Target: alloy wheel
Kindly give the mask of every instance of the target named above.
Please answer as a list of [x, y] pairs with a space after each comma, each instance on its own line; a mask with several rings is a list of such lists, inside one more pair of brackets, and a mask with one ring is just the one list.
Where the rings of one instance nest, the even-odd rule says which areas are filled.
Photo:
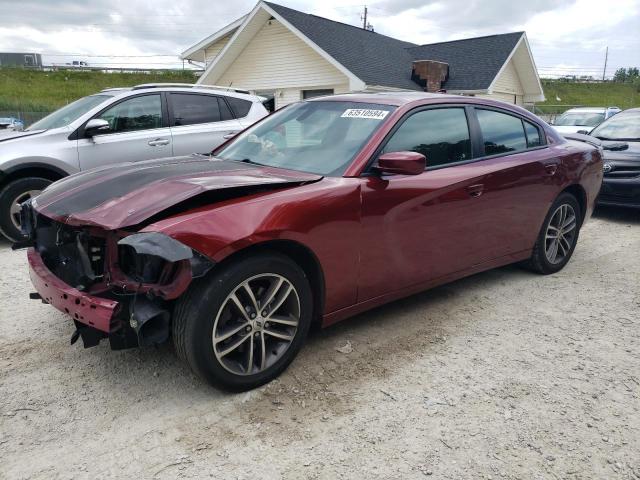
[[10, 217], [13, 224], [19, 231], [21, 227], [20, 216], [21, 204], [30, 199], [40, 194], [42, 190], [30, 190], [20, 194], [11, 202], [10, 207]]
[[264, 273], [250, 278], [237, 285], [226, 298], [216, 315], [212, 336], [214, 354], [221, 365], [230, 372], [237, 375], [252, 375], [262, 372], [278, 361], [288, 349], [295, 338], [300, 320], [300, 298], [293, 284], [284, 277], [274, 273]]
[[547, 259], [550, 263], [555, 265], [561, 263], [570, 253], [576, 238], [577, 226], [577, 217], [574, 208], [568, 204], [561, 204], [554, 212], [549, 221], [545, 235], [545, 254]]

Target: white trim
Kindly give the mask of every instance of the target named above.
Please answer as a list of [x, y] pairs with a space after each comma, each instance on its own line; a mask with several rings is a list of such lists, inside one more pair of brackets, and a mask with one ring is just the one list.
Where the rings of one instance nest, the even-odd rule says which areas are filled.
[[[523, 36], [532, 65], [535, 73], [538, 86], [540, 92], [539, 96], [538, 101], [545, 101], [544, 91], [542, 87], [539, 75], [537, 69], [528, 40], [525, 32]], [[528, 95], [531, 97], [534, 95]]]
[[528, 54], [531, 62], [540, 94], [524, 94], [530, 97], [541, 97], [544, 102], [544, 95], [537, 69], [525, 32], [524, 31], [500, 69], [487, 89], [487, 94], [493, 94], [494, 85], [509, 63], [520, 45], [524, 42]]
[[200, 50], [204, 50], [221, 38], [228, 34], [241, 25], [247, 15], [245, 15], [205, 38], [180, 54], [180, 58], [184, 59], [196, 53]]
[[227, 51], [237, 38], [261, 9], [273, 17], [279, 22], [310, 47], [323, 58], [345, 75], [349, 80], [349, 90], [361, 90], [365, 88], [365, 83], [357, 77], [349, 70], [337, 61], [287, 21], [283, 17], [261, 1], [260, 1], [249, 14], [245, 16], [241, 26], [240, 25], [227, 43], [201, 75], [196, 83], [203, 81], [214, 69], [227, 52]]
[[500, 76], [504, 71], [514, 55], [521, 43], [524, 35], [523, 33], [518, 40], [518, 41], [512, 50], [507, 58], [487, 89], [489, 94], [493, 93], [494, 84]]

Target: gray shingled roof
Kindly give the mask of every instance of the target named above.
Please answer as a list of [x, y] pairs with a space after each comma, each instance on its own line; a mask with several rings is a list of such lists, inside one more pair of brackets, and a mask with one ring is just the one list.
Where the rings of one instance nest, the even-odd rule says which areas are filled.
[[421, 90], [420, 86], [411, 80], [411, 68], [413, 60], [435, 60], [449, 63], [449, 79], [443, 87], [449, 90], [483, 90], [488, 88], [520, 38], [524, 32], [509, 33], [420, 46], [399, 40], [354, 26], [308, 14], [269, 2], [265, 3], [337, 61], [368, 85], [378, 85], [410, 89]]

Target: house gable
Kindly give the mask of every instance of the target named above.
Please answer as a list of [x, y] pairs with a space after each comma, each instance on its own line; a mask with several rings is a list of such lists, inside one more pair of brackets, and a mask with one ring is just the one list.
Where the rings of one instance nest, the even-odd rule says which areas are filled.
[[280, 22], [274, 19], [264, 23], [234, 62], [223, 72], [218, 75], [214, 73], [202, 78], [202, 82], [225, 85], [239, 85], [250, 90], [277, 89], [291, 87], [314, 87], [331, 86], [348, 83], [347, 77], [302, 41]]
[[213, 43], [204, 49], [205, 65], [209, 65], [218, 55], [230, 40], [235, 31], [224, 36]]
[[417, 60], [439, 62], [448, 64], [448, 74], [442, 86], [447, 92], [484, 95], [500, 94], [517, 101], [536, 101], [544, 98], [535, 65], [524, 32], [519, 32], [423, 45], [415, 45], [360, 28], [302, 12], [261, 0], [249, 14], [209, 38], [209, 43], [201, 46], [207, 55], [207, 66], [198, 83], [226, 84], [232, 81], [234, 85], [250, 89], [259, 89], [320, 87], [346, 83], [349, 91], [380, 89], [422, 90], [421, 85], [412, 78], [412, 67]]

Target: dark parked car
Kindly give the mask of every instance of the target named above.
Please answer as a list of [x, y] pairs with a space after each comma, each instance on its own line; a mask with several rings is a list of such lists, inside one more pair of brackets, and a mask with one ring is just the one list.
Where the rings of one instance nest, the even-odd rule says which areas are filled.
[[591, 131], [590, 135], [594, 136], [602, 141], [604, 160], [603, 168], [604, 172], [603, 182], [600, 194], [597, 200], [599, 204], [640, 208], [640, 108], [634, 108], [622, 112], [606, 121]]
[[172, 338], [178, 354], [207, 381], [234, 390], [250, 389], [268, 381], [284, 370], [298, 352], [312, 323], [326, 326], [386, 302], [481, 271], [520, 261], [546, 275], [563, 269], [573, 253], [581, 225], [590, 217], [602, 180], [601, 150], [584, 143], [566, 141], [537, 117], [516, 106], [468, 97], [414, 93], [330, 96], [294, 104], [269, 116], [214, 151], [213, 155], [133, 163], [76, 174], [53, 184], [21, 208], [31, 277], [40, 298], [73, 317], [77, 329], [71, 340], [82, 337], [86, 348], [107, 337], [114, 349], [153, 344]]

